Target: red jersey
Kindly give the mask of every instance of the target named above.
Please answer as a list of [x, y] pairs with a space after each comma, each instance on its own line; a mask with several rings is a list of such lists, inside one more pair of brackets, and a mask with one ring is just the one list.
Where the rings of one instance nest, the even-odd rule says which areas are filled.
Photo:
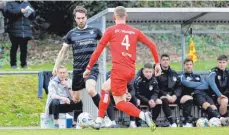
[[108, 43], [109, 41], [110, 45], [110, 49], [112, 58], [112, 69], [114, 70], [122, 68], [127, 68], [133, 71], [135, 71], [136, 51], [137, 42], [139, 41], [148, 46], [150, 49], [154, 58], [155, 62], [155, 63], [159, 63], [159, 58], [156, 46], [153, 42], [149, 39], [139, 30], [131, 26], [124, 24], [117, 24], [119, 25], [112, 26], [106, 29], [106, 30], [103, 36], [99, 42], [97, 47], [93, 54], [92, 55], [89, 63], [87, 67], [88, 70], [91, 70], [91, 68], [97, 60], [104, 48]]

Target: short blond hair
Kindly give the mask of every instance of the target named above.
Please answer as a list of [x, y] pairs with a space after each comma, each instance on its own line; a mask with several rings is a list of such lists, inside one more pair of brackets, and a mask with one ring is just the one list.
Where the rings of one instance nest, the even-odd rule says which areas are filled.
[[57, 68], [57, 70], [62, 69], [68, 70], [67, 69], [65, 66], [61, 65]]
[[125, 16], [126, 16], [126, 10], [123, 6], [119, 6], [117, 7], [116, 7], [114, 12], [115, 16], [122, 18]]

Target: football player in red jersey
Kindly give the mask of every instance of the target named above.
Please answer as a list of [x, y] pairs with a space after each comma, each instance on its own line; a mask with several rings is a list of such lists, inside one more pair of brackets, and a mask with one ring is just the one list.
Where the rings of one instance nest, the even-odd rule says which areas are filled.
[[[111, 86], [112, 94], [114, 98], [116, 104], [116, 108], [126, 113], [131, 116], [137, 117], [141, 119], [146, 122], [149, 127], [153, 130], [155, 130], [155, 123], [153, 123], [151, 117], [150, 112], [143, 112], [136, 107], [132, 104], [126, 101], [126, 91], [127, 83], [133, 79], [135, 75], [135, 71], [136, 51], [137, 42], [139, 41], [146, 45], [150, 48], [156, 64], [155, 70], [155, 74], [158, 75], [161, 73], [160, 63], [156, 45], [149, 39], [139, 30], [131, 26], [126, 24], [127, 15], [125, 7], [119, 6], [115, 8], [114, 14], [114, 18], [116, 25], [107, 28], [96, 49], [92, 55], [89, 63], [83, 75], [84, 78], [87, 78], [89, 75], [92, 67], [108, 43], [110, 43], [110, 47], [112, 58], [111, 81]], [[101, 99], [99, 105], [99, 112], [98, 117], [92, 127], [96, 129], [100, 129], [102, 121], [110, 101], [109, 91], [101, 90]]]

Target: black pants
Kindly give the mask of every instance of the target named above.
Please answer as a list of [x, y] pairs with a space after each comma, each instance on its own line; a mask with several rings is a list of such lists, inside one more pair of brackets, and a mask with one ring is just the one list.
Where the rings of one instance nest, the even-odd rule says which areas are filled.
[[20, 57], [21, 65], [22, 67], [27, 65], [27, 60], [26, 62], [27, 56], [27, 45], [29, 38], [25, 38], [19, 37], [9, 36], [10, 38], [11, 44], [12, 44], [10, 52], [10, 62], [11, 66], [16, 66], [17, 64], [17, 52], [19, 45], [20, 47]]
[[55, 120], [59, 119], [59, 113], [63, 113], [72, 112], [74, 109], [74, 120], [77, 121], [77, 118], [80, 113], [82, 113], [82, 102], [76, 103], [75, 103], [71, 100], [70, 104], [60, 104], [60, 100], [56, 99], [52, 100], [52, 101], [49, 107], [49, 114], [53, 114], [54, 116], [54, 118]]

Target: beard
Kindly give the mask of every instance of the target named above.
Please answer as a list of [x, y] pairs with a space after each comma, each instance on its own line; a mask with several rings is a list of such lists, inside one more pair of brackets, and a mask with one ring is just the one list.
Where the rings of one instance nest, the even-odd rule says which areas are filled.
[[80, 29], [83, 29], [85, 27], [86, 23], [81, 23], [77, 25]]

